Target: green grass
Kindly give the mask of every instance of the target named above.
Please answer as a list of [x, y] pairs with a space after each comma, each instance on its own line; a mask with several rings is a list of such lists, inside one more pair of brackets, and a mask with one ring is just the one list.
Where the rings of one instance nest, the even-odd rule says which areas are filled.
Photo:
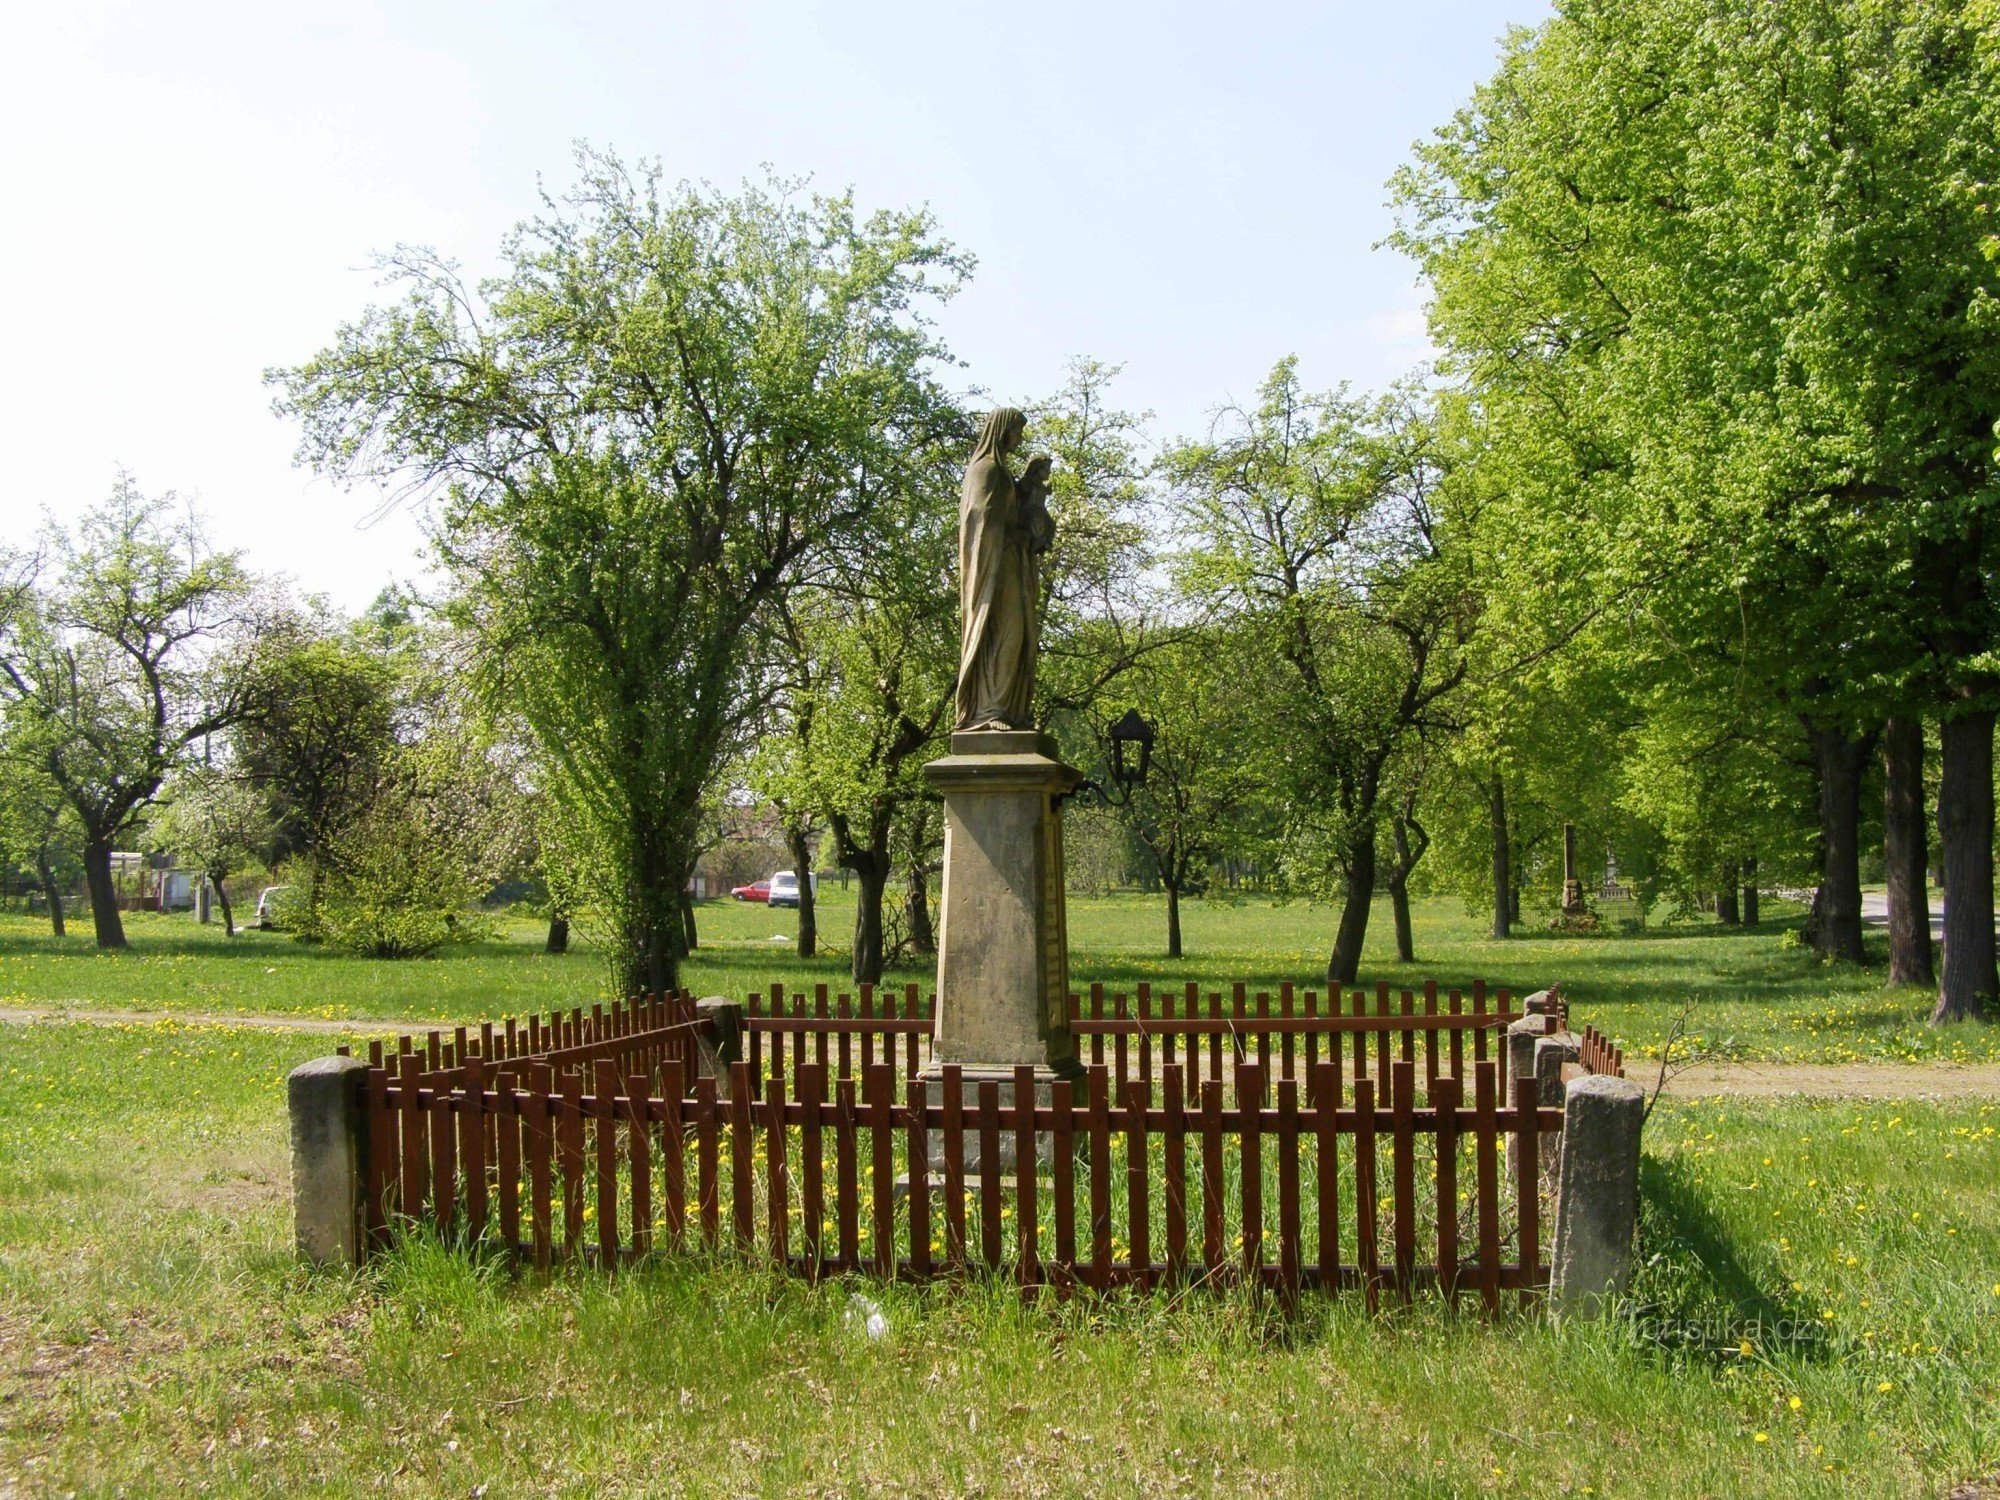
[[[1237, 1298], [1114, 1299], [1025, 1307], [1006, 1289], [807, 1288], [744, 1265], [662, 1262], [613, 1279], [567, 1273], [546, 1284], [472, 1266], [415, 1241], [361, 1274], [308, 1273], [289, 1256], [282, 1076], [332, 1039], [168, 1022], [110, 1027], [39, 1023], [0, 1034], [0, 1492], [452, 1495], [849, 1494], [1935, 1495], [2000, 1467], [2000, 1105], [1851, 1103], [1663, 1104], [1649, 1129], [1642, 1273], [1626, 1315], [1599, 1325], [1509, 1314], [1495, 1327], [1427, 1305], [1368, 1319], [1354, 1298], [1312, 1303], [1296, 1323]], [[890, 1332], [872, 1342], [848, 1318], [857, 1292], [882, 1304]]]
[[[1774, 902], [1775, 919], [1752, 931], [1726, 930], [1706, 921], [1584, 937], [1558, 937], [1526, 925], [1514, 939], [1495, 942], [1458, 902], [1440, 899], [1416, 903], [1417, 965], [1394, 964], [1387, 906], [1376, 911], [1363, 966], [1363, 982], [1463, 984], [1478, 976], [1523, 992], [1560, 980], [1577, 1015], [1619, 1039], [1634, 1059], [1653, 1056], [1684, 1004], [1694, 1002], [1693, 1043], [1721, 1057], [1757, 1061], [1987, 1061], [2000, 1059], [2000, 1026], [1929, 1027], [1927, 991], [1886, 988], [1880, 961], [1865, 967], [1824, 964], [1795, 942], [1796, 908]], [[275, 1014], [389, 1021], [408, 1019], [478, 1020], [605, 999], [606, 966], [585, 941], [561, 959], [541, 953], [539, 927], [506, 922], [496, 939], [423, 960], [386, 964], [303, 946], [279, 934], [247, 933], [230, 942], [186, 916], [129, 918], [130, 952], [99, 954], [81, 929], [59, 944], [38, 920], [0, 916], [0, 1003]], [[1177, 989], [1184, 982], [1312, 985], [1322, 977], [1334, 914], [1310, 903], [1197, 901], [1185, 907], [1186, 959], [1162, 959], [1163, 914], [1157, 897], [1071, 897], [1072, 982], [1128, 989], [1143, 980]], [[722, 900], [700, 905], [701, 946], [684, 977], [696, 992], [739, 994], [771, 984], [847, 986], [844, 944], [852, 918], [851, 899], [830, 885], [821, 902], [827, 953], [803, 963], [791, 952], [796, 914]], [[897, 968], [889, 980], [931, 983], [929, 965]]]

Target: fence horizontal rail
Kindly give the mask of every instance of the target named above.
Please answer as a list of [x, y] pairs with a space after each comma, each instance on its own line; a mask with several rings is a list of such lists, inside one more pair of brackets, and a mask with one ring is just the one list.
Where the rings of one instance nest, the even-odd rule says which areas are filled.
[[1346, 1033], [1501, 1030], [1521, 1017], [1521, 1012], [1501, 1011], [1478, 1014], [1387, 1014], [1268, 1015], [1208, 1017], [1142, 1016], [1114, 1017], [1073, 1017], [1069, 1027], [1075, 1035], [1115, 1036], [1232, 1035], [1246, 1034], [1292, 1035]]
[[682, 992], [574, 1008], [567, 1014], [552, 1012], [413, 1034], [369, 1043], [370, 1065], [402, 1067], [401, 1058], [414, 1057], [424, 1072], [461, 1077], [466, 1063], [475, 1057], [488, 1064], [540, 1060], [561, 1068], [614, 1058], [655, 1054], [692, 1057], [693, 1036], [701, 1027], [692, 993]]

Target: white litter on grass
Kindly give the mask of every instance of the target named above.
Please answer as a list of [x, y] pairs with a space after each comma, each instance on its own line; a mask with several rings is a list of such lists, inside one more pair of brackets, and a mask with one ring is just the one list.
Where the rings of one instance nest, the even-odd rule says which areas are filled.
[[792, 940], [790, 935], [782, 933], [776, 933], [771, 935], [769, 941], [776, 942], [788, 942]]
[[859, 1294], [854, 1294], [843, 1316], [844, 1325], [850, 1329], [861, 1329], [872, 1342], [885, 1337], [889, 1330], [889, 1324], [880, 1306], [871, 1299]]

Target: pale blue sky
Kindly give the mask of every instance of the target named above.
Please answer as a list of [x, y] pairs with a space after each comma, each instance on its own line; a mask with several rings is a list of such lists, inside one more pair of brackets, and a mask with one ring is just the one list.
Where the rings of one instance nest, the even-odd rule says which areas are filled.
[[431, 242], [481, 270], [505, 228], [532, 208], [537, 174], [561, 184], [576, 137], [661, 159], [669, 174], [731, 184], [766, 162], [879, 206], [929, 202], [948, 234], [980, 256], [979, 275], [943, 319], [968, 381], [1015, 400], [1051, 389], [1074, 353], [1125, 363], [1124, 403], [1156, 412], [1159, 432], [1191, 431], [1289, 351], [1313, 385], [1385, 383], [1424, 355], [1420, 297], [1407, 262], [1374, 246], [1386, 230], [1384, 179], [1489, 70], [1505, 26], [1539, 20], [1544, 0], [1405, 0], [1399, 4], [932, 5], [292, 3], [98, 4], [73, 0], [13, 20], [0, 103], [0, 155], [12, 205], [0, 265], [13, 304], [0, 397], [9, 473], [0, 482], [0, 539], [22, 540], [45, 508], [64, 514], [104, 493], [122, 461], [146, 487], [198, 494], [222, 542], [351, 606], [419, 568], [417, 527], [404, 515], [361, 528], [374, 497], [340, 492], [290, 467], [293, 434], [270, 414], [259, 371], [307, 355], [370, 297], [369, 253], [399, 241]]

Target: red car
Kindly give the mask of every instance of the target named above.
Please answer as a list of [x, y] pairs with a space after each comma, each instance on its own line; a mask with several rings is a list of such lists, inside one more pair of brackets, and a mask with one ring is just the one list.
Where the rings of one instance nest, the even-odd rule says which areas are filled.
[[735, 900], [768, 903], [770, 892], [769, 880], [763, 880], [748, 885], [736, 887], [730, 891]]

